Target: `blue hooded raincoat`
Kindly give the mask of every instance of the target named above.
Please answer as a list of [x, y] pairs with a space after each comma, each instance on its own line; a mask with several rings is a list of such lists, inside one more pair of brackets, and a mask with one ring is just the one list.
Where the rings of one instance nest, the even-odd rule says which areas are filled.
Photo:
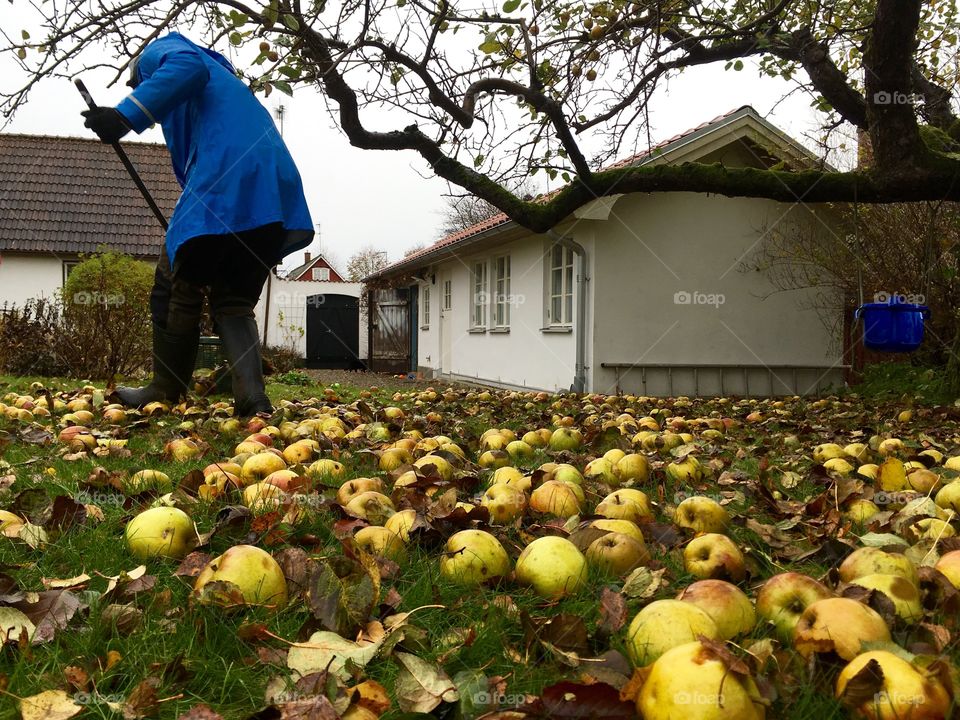
[[172, 215], [166, 237], [167, 254], [173, 267], [177, 250], [192, 237], [239, 232], [278, 222], [287, 230], [280, 257], [307, 246], [313, 238], [313, 225], [305, 200], [300, 175], [268, 111], [238, 77], [229, 61], [223, 55], [197, 45], [179, 33], [171, 33], [150, 43], [138, 59], [136, 89], [116, 107], [139, 134], [155, 123], [161, 124], [177, 178], [183, 190]]

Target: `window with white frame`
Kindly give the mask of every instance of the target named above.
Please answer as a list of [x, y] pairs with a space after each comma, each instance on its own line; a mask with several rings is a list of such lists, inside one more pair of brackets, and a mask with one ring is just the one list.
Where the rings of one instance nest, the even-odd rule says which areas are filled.
[[493, 262], [493, 296], [492, 317], [494, 326], [498, 328], [505, 328], [510, 326], [510, 256], [504, 255], [495, 258]]
[[317, 267], [312, 269], [312, 279], [316, 281], [330, 281], [330, 268], [324, 267]]
[[484, 260], [475, 262], [472, 269], [471, 317], [471, 327], [477, 329], [486, 327], [486, 318], [488, 295], [487, 262]]
[[451, 310], [452, 306], [452, 280], [445, 280], [443, 286], [443, 310]]
[[550, 260], [549, 265], [547, 318], [549, 325], [572, 325], [573, 295], [574, 276], [573, 269], [573, 253], [571, 249], [555, 243], [550, 250], [549, 256]]
[[430, 285], [424, 285], [422, 289], [422, 328], [427, 329], [430, 324], [430, 304], [431, 290]]

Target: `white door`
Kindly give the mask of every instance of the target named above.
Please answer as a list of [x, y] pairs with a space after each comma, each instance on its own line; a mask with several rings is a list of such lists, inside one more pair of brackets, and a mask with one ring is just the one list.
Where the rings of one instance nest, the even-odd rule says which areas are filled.
[[452, 359], [451, 355], [453, 327], [452, 318], [452, 281], [448, 272], [441, 275], [440, 284], [441, 293], [440, 302], [440, 374], [449, 374], [452, 370]]

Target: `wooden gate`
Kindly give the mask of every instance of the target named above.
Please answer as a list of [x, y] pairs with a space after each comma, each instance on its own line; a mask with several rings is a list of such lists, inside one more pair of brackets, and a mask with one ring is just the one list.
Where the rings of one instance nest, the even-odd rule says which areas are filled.
[[370, 369], [377, 372], [406, 373], [412, 369], [411, 351], [412, 325], [412, 315], [408, 288], [372, 289], [368, 295], [369, 321], [369, 361]]

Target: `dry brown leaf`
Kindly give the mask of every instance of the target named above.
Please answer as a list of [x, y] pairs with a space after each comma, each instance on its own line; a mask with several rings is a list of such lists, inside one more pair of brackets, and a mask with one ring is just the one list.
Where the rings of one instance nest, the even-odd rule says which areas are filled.
[[20, 712], [23, 720], [67, 720], [77, 715], [82, 711], [83, 707], [75, 702], [72, 697], [62, 690], [48, 690], [38, 694], [23, 698], [19, 703]]

